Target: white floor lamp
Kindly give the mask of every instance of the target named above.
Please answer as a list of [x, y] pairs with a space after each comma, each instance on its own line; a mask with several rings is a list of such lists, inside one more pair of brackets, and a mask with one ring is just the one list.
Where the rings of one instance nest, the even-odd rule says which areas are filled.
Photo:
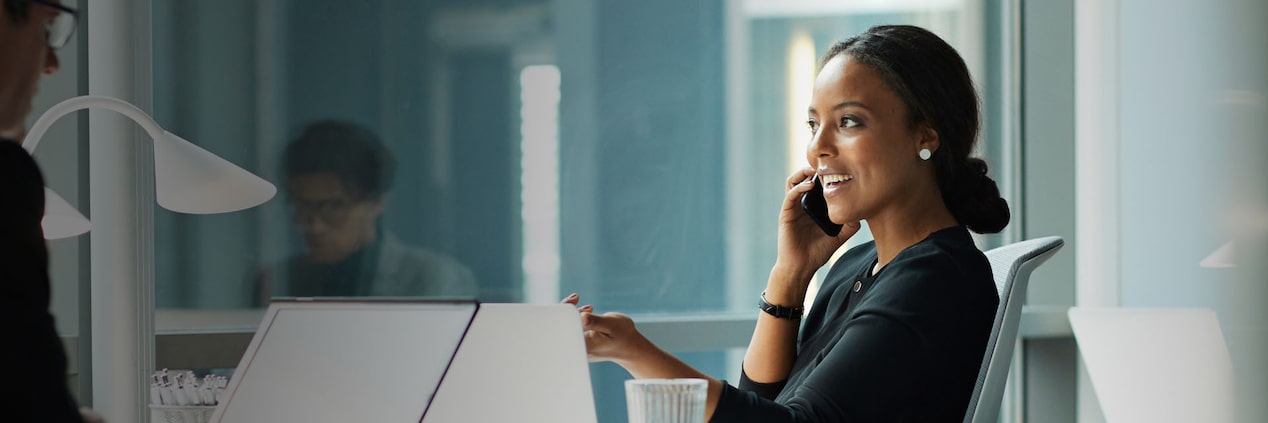
[[[68, 99], [51, 107], [32, 126], [22, 145], [29, 152], [33, 152], [41, 137], [57, 119], [75, 111], [90, 108], [108, 109], [123, 114], [143, 128], [153, 140], [155, 197], [159, 205], [168, 210], [196, 214], [224, 213], [254, 207], [272, 198], [276, 192], [275, 186], [253, 174], [163, 129], [147, 114], [132, 104], [112, 97], [90, 95]], [[92, 279], [92, 356], [95, 400], [105, 400], [102, 406], [109, 407], [108, 420], [117, 416], [139, 416], [146, 399], [153, 335], [153, 280], [148, 278], [100, 281], [96, 274]], [[43, 223], [47, 238], [69, 237], [87, 232], [90, 227], [89, 221], [63, 199], [46, 188], [46, 217]]]

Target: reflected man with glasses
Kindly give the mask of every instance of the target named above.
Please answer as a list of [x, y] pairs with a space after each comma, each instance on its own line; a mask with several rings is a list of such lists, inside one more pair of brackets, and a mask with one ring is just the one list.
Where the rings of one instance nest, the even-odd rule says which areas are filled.
[[0, 349], [0, 362], [6, 363], [5, 379], [0, 390], [0, 420], [19, 422], [99, 422], [101, 418], [88, 411], [80, 412], [67, 384], [67, 357], [49, 310], [50, 292], [47, 251], [41, 223], [44, 211], [44, 182], [38, 165], [19, 143], [26, 133], [25, 120], [32, 110], [32, 103], [41, 75], [57, 72], [60, 63], [54, 51], [69, 42], [76, 25], [76, 12], [54, 0], [4, 0], [0, 12], [0, 199], [0, 299], [0, 321], [5, 323], [6, 347]]
[[446, 296], [475, 297], [477, 290], [471, 271], [454, 259], [434, 252], [406, 246], [383, 228], [379, 218], [383, 210], [384, 196], [394, 180], [395, 160], [371, 131], [355, 123], [336, 120], [323, 120], [311, 124], [285, 150], [283, 167], [287, 199], [292, 218], [303, 237], [305, 252], [287, 261], [284, 267], [266, 272], [260, 280], [261, 301], [271, 296]]

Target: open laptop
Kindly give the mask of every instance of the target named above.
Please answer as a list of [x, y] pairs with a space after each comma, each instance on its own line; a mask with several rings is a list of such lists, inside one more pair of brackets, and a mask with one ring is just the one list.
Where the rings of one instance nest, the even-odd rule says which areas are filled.
[[1073, 331], [1094, 389], [1108, 423], [1139, 422], [1234, 422], [1234, 379], [1231, 358], [1214, 311], [1205, 309], [1074, 308], [1068, 312]]
[[471, 301], [342, 299], [277, 299], [271, 304], [239, 364], [221, 402], [210, 421], [228, 423], [251, 422], [342, 422], [359, 421], [417, 423], [524, 421], [594, 423], [596, 418], [580, 323], [575, 308], [565, 305], [481, 304]]

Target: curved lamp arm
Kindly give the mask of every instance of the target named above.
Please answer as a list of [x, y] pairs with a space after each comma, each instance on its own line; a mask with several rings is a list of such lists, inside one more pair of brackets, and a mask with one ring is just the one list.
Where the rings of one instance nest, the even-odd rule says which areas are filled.
[[33, 153], [44, 133], [59, 119], [65, 115], [80, 110], [90, 108], [101, 108], [115, 111], [128, 117], [139, 125], [154, 139], [160, 138], [165, 131], [147, 114], [131, 103], [112, 97], [96, 95], [86, 95], [68, 99], [58, 103], [51, 107], [39, 117], [29, 130], [21, 146], [29, 152]]
[[[128, 117], [144, 128], [153, 141], [156, 199], [160, 206], [172, 211], [194, 214], [224, 213], [253, 207], [271, 199], [276, 194], [276, 187], [267, 181], [165, 130], [150, 116], [132, 104], [116, 98], [96, 95], [86, 95], [65, 100], [53, 106], [38, 118], [31, 128], [21, 146], [32, 153], [44, 134], [56, 120], [69, 113], [88, 108], [101, 108], [115, 111]], [[46, 207], [45, 232], [47, 238], [74, 236], [87, 232], [90, 226], [86, 218], [53, 192], [46, 189]]]

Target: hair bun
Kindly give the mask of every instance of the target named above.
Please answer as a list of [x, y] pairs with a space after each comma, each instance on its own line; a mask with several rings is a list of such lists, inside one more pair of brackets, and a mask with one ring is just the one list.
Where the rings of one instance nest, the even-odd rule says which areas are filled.
[[1007, 225], [1010, 219], [1010, 212], [1008, 204], [1000, 195], [997, 183], [987, 175], [988, 167], [985, 161], [978, 158], [968, 158], [958, 173], [958, 180], [954, 185], [956, 189], [953, 198], [949, 199], [948, 205], [956, 219], [976, 233], [997, 233]]

